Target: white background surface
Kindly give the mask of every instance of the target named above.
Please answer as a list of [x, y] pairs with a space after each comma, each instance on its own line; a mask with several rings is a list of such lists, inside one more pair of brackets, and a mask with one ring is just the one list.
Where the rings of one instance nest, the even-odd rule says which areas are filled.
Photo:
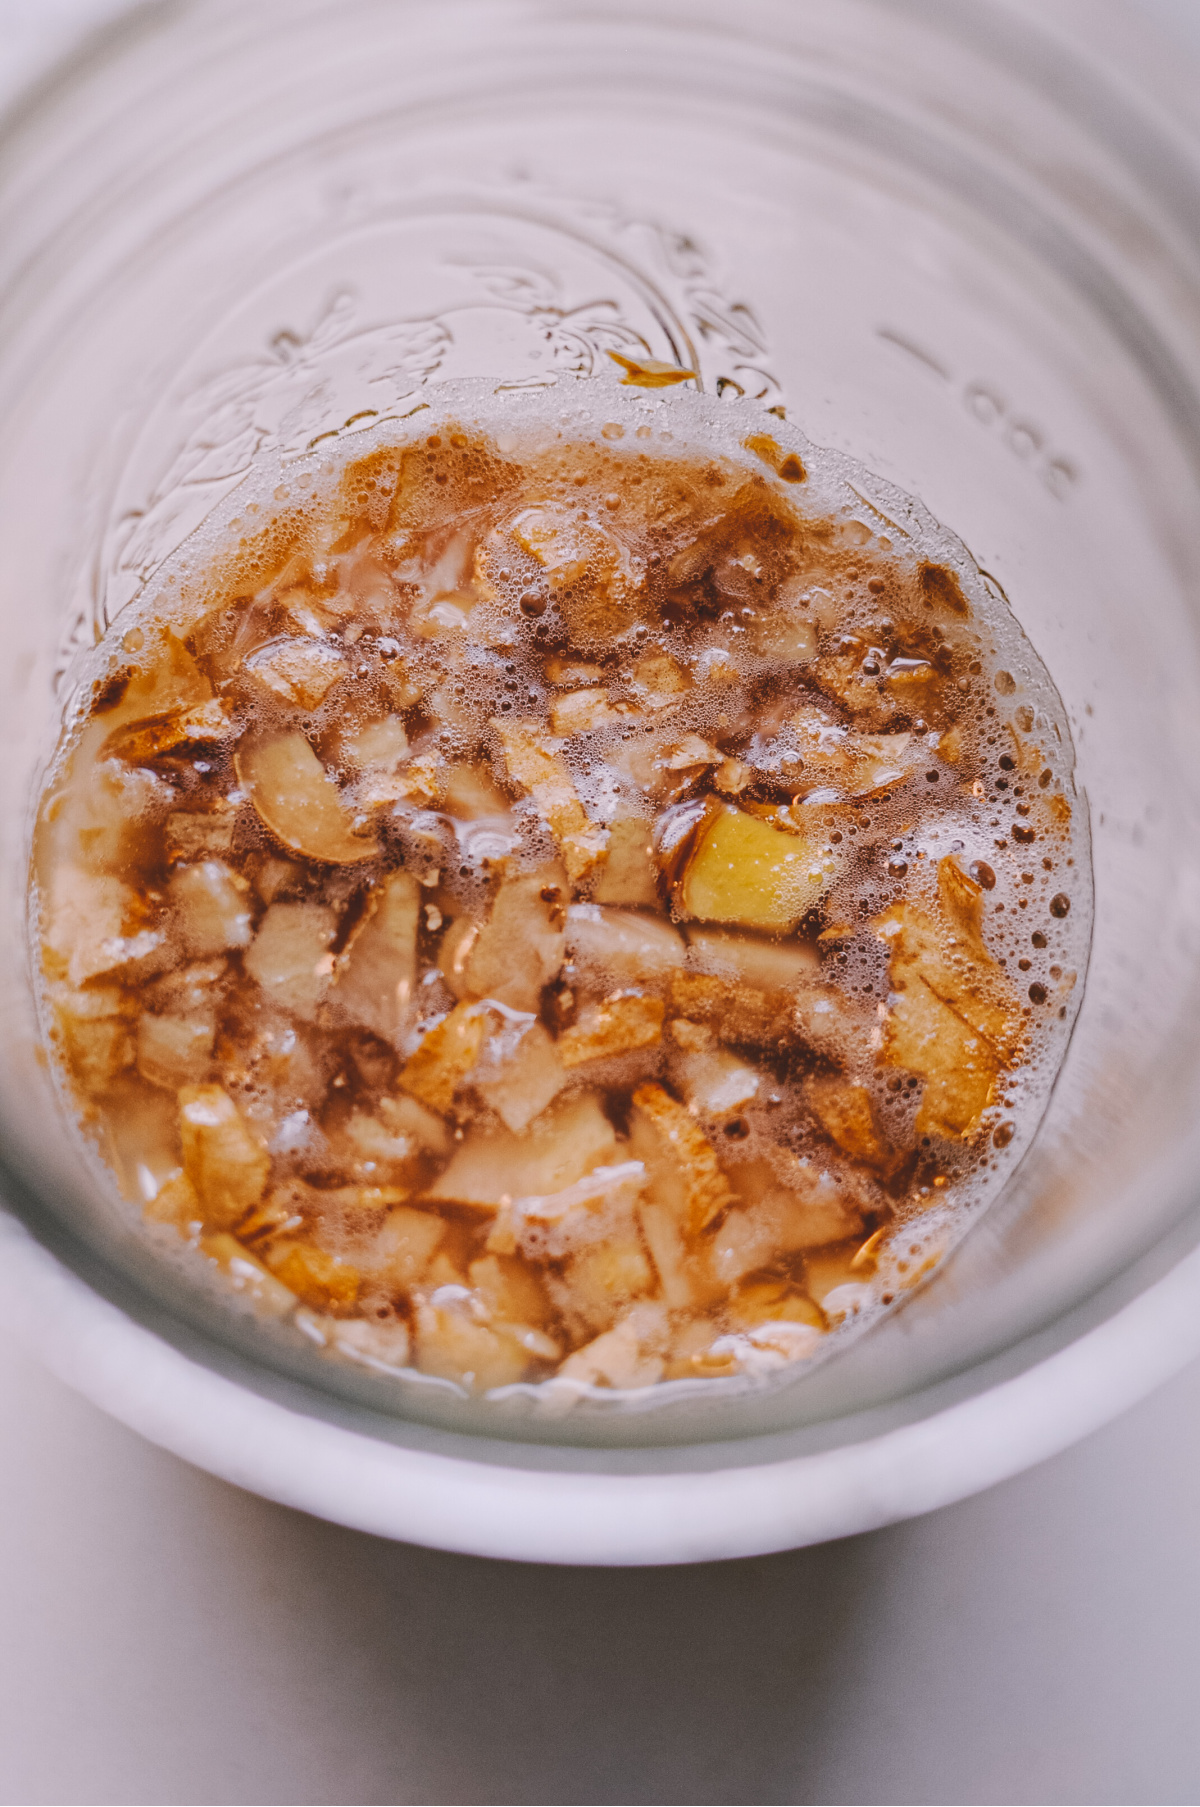
[[[1200, 1369], [1193, 1369], [1101, 1434], [1029, 1475], [918, 1522], [792, 1555], [705, 1568], [625, 1572], [538, 1569], [435, 1554], [337, 1529], [243, 1494], [148, 1446], [63, 1389], [0, 1337], [0, 1799], [4, 1802], [1197, 1802], [1200, 1798]], [[0, 95], [12, 94], [92, 18], [121, 10], [120, 0], [0, 0]], [[1130, 15], [1149, 14], [1200, 50], [1200, 0], [1127, 0]]]

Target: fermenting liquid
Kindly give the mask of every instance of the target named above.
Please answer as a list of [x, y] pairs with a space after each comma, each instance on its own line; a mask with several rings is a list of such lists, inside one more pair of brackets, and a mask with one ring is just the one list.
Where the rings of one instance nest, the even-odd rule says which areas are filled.
[[828, 455], [797, 452], [778, 421], [744, 412], [709, 446], [673, 429], [670, 402], [632, 409], [547, 411], [494, 431], [465, 410], [346, 458], [323, 457], [246, 496], [224, 539], [119, 618], [73, 708], [38, 818], [34, 895], [48, 1031], [74, 1113], [156, 1235], [182, 1241], [258, 1311], [291, 1316], [343, 1358], [440, 1377], [475, 1391], [549, 1380], [616, 1389], [764, 1372], [818, 1355], [929, 1272], [1028, 1141], [1067, 1041], [1087, 939], [1086, 847], [1062, 705], [1003, 601], [960, 551], [870, 504]]

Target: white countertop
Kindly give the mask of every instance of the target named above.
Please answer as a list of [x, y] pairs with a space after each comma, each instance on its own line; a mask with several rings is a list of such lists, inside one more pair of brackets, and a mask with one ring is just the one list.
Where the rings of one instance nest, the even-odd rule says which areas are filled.
[[[0, 1603], [0, 1799], [4, 1802], [1194, 1802], [1200, 1799], [1200, 1368], [1194, 1368], [1106, 1430], [1041, 1468], [969, 1502], [889, 1530], [793, 1554], [700, 1568], [624, 1572], [544, 1569], [451, 1556], [383, 1542], [294, 1514], [213, 1480], [141, 1441], [59, 1385], [0, 1336]], [[0, 99], [15, 91], [93, 19], [121, 10], [120, 0], [0, 0]], [[1200, 48], [1200, 0], [1126, 0], [1131, 19], [1147, 13]]]

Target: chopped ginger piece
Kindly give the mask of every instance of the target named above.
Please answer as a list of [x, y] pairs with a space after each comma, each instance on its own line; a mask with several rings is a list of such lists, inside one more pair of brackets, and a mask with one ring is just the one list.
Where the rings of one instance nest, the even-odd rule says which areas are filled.
[[531, 1258], [558, 1260], [592, 1243], [627, 1240], [635, 1234], [632, 1206], [646, 1185], [646, 1171], [641, 1161], [620, 1161], [614, 1165], [595, 1166], [581, 1178], [553, 1193], [524, 1195], [502, 1201], [488, 1239], [488, 1251], [504, 1255], [519, 1250]]
[[310, 1243], [295, 1241], [278, 1241], [270, 1246], [266, 1259], [271, 1271], [278, 1280], [306, 1304], [320, 1311], [350, 1310], [357, 1300], [361, 1278], [354, 1266]]
[[418, 1299], [415, 1316], [415, 1365], [422, 1372], [455, 1382], [472, 1392], [484, 1392], [522, 1380], [531, 1365], [531, 1354], [516, 1336], [507, 1336], [489, 1324], [478, 1299], [466, 1288], [451, 1284], [437, 1287], [425, 1298]]
[[647, 708], [659, 709], [677, 701], [690, 687], [690, 680], [681, 666], [668, 652], [656, 652], [643, 655], [637, 662], [633, 671], [633, 687]]
[[624, 1389], [639, 1389], [653, 1384], [664, 1375], [667, 1335], [666, 1315], [661, 1305], [644, 1302], [631, 1307], [617, 1325], [568, 1357], [559, 1371], [562, 1378], [586, 1385]]
[[592, 1060], [628, 1052], [659, 1043], [665, 1010], [661, 1000], [635, 992], [617, 992], [601, 1002], [584, 1008], [575, 1024], [563, 1032], [558, 1041], [558, 1053], [563, 1065], [570, 1068]]
[[79, 1084], [102, 1093], [135, 1062], [135, 1051], [130, 1019], [134, 1006], [121, 987], [104, 985], [81, 989], [63, 989], [53, 998], [55, 1020], [68, 1061]]
[[572, 1330], [593, 1337], [612, 1327], [617, 1317], [630, 1303], [655, 1291], [655, 1273], [639, 1240], [634, 1235], [623, 1239], [612, 1239], [583, 1248], [567, 1262], [565, 1280], [549, 1282]]
[[218, 1084], [188, 1085], [179, 1090], [180, 1126], [184, 1170], [202, 1204], [205, 1222], [220, 1228], [230, 1227], [262, 1199], [271, 1167], [268, 1155], [251, 1134], [232, 1099]]
[[521, 1133], [549, 1104], [569, 1081], [561, 1052], [543, 1026], [532, 1017], [513, 1022], [507, 1022], [489, 1036], [472, 1077], [473, 1087], [509, 1130]]
[[697, 379], [697, 372], [682, 366], [646, 357], [636, 359], [611, 350], [608, 355], [627, 372], [620, 380], [623, 386], [631, 385], [646, 388], [670, 387], [685, 381]]
[[486, 1013], [481, 1006], [463, 1003], [458, 1005], [444, 1018], [426, 1033], [420, 1044], [401, 1072], [400, 1083], [412, 1095], [444, 1116], [452, 1112], [456, 1092], [478, 1059], [486, 1031]]
[[813, 1077], [806, 1083], [805, 1096], [822, 1128], [834, 1143], [852, 1158], [875, 1168], [888, 1165], [891, 1152], [876, 1123], [869, 1089], [863, 1083], [836, 1077]]
[[574, 690], [553, 701], [550, 712], [550, 724], [552, 733], [557, 736], [570, 736], [591, 731], [621, 717], [621, 711], [611, 704], [604, 688]]
[[268, 1312], [280, 1315], [292, 1309], [297, 1303], [297, 1292], [273, 1273], [228, 1232], [218, 1232], [201, 1237], [200, 1244], [202, 1252], [219, 1267], [234, 1289]]
[[660, 918], [636, 911], [595, 904], [574, 904], [567, 911], [566, 942], [573, 960], [580, 970], [597, 982], [621, 985], [652, 985], [668, 977], [683, 964], [686, 949], [678, 930]]
[[572, 881], [581, 879], [603, 860], [607, 846], [607, 830], [591, 825], [564, 764], [549, 745], [546, 732], [538, 722], [505, 722], [497, 719], [492, 724], [500, 736], [509, 777], [528, 793], [554, 835]]
[[521, 1197], [551, 1195], [571, 1185], [595, 1168], [612, 1160], [617, 1152], [616, 1132], [592, 1093], [563, 1098], [532, 1121], [525, 1136], [505, 1131], [472, 1131], [456, 1149], [448, 1166], [428, 1190], [430, 1199], [491, 1209]]
[[652, 847], [650, 824], [638, 818], [622, 818], [613, 822], [609, 830], [609, 842], [607, 858], [594, 886], [592, 897], [596, 905], [656, 906], [658, 902], [657, 876]]
[[336, 914], [326, 905], [306, 901], [302, 902], [277, 902], [270, 905], [244, 958], [245, 969], [281, 1007], [305, 1019], [313, 1020], [332, 980], [334, 961], [328, 950], [336, 932]]
[[147, 1012], [138, 1020], [136, 1062], [139, 1074], [150, 1083], [175, 1092], [184, 1084], [202, 1082], [208, 1077], [215, 1038], [215, 1023], [212, 1014], [189, 1016], [154, 1015]]
[[982, 892], [949, 855], [940, 862], [938, 872], [940, 923], [907, 902], [895, 905], [875, 922], [876, 933], [890, 945], [890, 974], [894, 997], [884, 1030], [883, 1057], [887, 1064], [901, 1066], [927, 1080], [916, 1125], [916, 1132], [958, 1139], [970, 1133], [992, 1100], [1000, 1071], [1018, 1057], [1024, 1032], [1007, 979], [982, 939]]
[[861, 1229], [863, 1194], [848, 1179], [800, 1159], [777, 1174], [766, 1162], [752, 1161], [732, 1169], [731, 1177], [741, 1200], [724, 1215], [714, 1234], [709, 1251], [712, 1272], [718, 1281], [727, 1286], [781, 1258], [842, 1240]]
[[322, 641], [307, 637], [282, 637], [266, 643], [249, 656], [245, 663], [247, 670], [269, 690], [289, 704], [308, 710], [318, 707], [334, 684], [347, 674], [345, 659], [338, 649]]
[[463, 987], [468, 996], [492, 998], [518, 1011], [537, 1011], [543, 988], [558, 974], [565, 952], [565, 888], [552, 878], [520, 874], [503, 881], [494, 899], [489, 916], [460, 963]]
[[753, 1099], [759, 1090], [761, 1075], [758, 1069], [725, 1049], [713, 1047], [703, 1047], [693, 1050], [683, 1048], [672, 1068], [691, 1109], [703, 1117], [728, 1117]]
[[411, 1336], [407, 1325], [402, 1318], [379, 1322], [366, 1318], [329, 1320], [327, 1329], [328, 1341], [338, 1352], [368, 1367], [384, 1372], [402, 1370], [408, 1366], [411, 1350]]
[[409, 871], [395, 871], [373, 888], [360, 924], [337, 963], [330, 998], [335, 1010], [389, 1040], [394, 1039], [407, 1023], [417, 976], [417, 941], [420, 918], [420, 887]]
[[551, 1309], [541, 1276], [534, 1267], [519, 1257], [490, 1254], [472, 1261], [468, 1270], [469, 1282], [493, 1321], [544, 1327], [550, 1321]]
[[710, 1142], [688, 1111], [658, 1084], [645, 1084], [633, 1092], [630, 1148], [635, 1157], [645, 1162], [655, 1200], [668, 1206], [685, 1234], [693, 1235], [704, 1229], [730, 1203], [733, 1194]]
[[406, 1292], [423, 1279], [434, 1252], [446, 1234], [446, 1223], [437, 1213], [401, 1205], [391, 1210], [377, 1239], [372, 1274], [378, 1273], [389, 1288], [399, 1292]]
[[561, 688], [575, 688], [599, 685], [604, 681], [605, 673], [601, 666], [570, 655], [550, 654], [545, 661], [544, 667], [546, 682], [550, 685]]
[[198, 1226], [203, 1222], [204, 1210], [195, 1188], [185, 1173], [181, 1170], [168, 1176], [143, 1208], [146, 1221], [171, 1225], [185, 1235], [194, 1226]]
[[752, 1283], [739, 1289], [731, 1303], [731, 1314], [740, 1325], [747, 1326], [781, 1320], [806, 1324], [817, 1330], [826, 1329], [826, 1320], [819, 1306], [803, 1292], [784, 1282], [767, 1281]]
[[139, 929], [139, 900], [134, 888], [115, 877], [95, 874], [73, 867], [61, 867], [55, 874], [48, 912], [46, 940], [48, 949], [61, 960], [71, 984], [77, 986], [100, 975], [115, 972], [156, 951], [164, 939], [158, 931]]
[[245, 948], [252, 939], [252, 916], [248, 901], [249, 882], [220, 860], [208, 859], [201, 862], [177, 867], [168, 883], [168, 895], [172, 909], [175, 929], [188, 955], [194, 958], [205, 958], [232, 948]]

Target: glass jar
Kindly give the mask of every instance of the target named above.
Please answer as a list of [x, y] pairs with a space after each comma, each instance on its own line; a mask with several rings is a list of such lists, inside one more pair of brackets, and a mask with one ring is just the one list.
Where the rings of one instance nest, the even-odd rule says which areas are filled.
[[[1200, 175], [1190, 154], [1114, 83], [1000, 5], [946, 8], [863, 0], [761, 1], [734, 14], [714, 0], [592, 7], [558, 0], [337, 0], [200, 4], [132, 13], [9, 122], [0, 200], [0, 542], [5, 549], [2, 982], [9, 1029], [0, 1057], [7, 1309], [59, 1368], [148, 1433], [246, 1484], [373, 1529], [499, 1553], [609, 1560], [746, 1552], [856, 1528], [981, 1486], [1098, 1421], [1200, 1341], [1179, 1301], [1200, 1227], [1196, 1204], [1200, 741], [1197, 508], [1200, 479]], [[637, 1412], [500, 1415], [485, 1402], [419, 1397], [226, 1310], [212, 1292], [158, 1260], [76, 1147], [40, 1054], [23, 923], [31, 810], [61, 716], [63, 673], [266, 451], [283, 456], [403, 411], [424, 385], [477, 374], [518, 386], [617, 376], [610, 349], [678, 361], [700, 372], [699, 387], [739, 405], [782, 409], [807, 433], [920, 497], [1000, 584], [1066, 700], [1092, 826], [1096, 911], [1090, 973], [1072, 1044], [1034, 1147], [978, 1228], [907, 1306], [833, 1363], [731, 1402], [700, 1386], [649, 1393]], [[1077, 1381], [1051, 1432], [1036, 1400], [1051, 1397], [1066, 1362]], [[590, 1504], [569, 1525], [558, 1508], [583, 1487]], [[1008, 1400], [985, 1460], [979, 1428]]]

